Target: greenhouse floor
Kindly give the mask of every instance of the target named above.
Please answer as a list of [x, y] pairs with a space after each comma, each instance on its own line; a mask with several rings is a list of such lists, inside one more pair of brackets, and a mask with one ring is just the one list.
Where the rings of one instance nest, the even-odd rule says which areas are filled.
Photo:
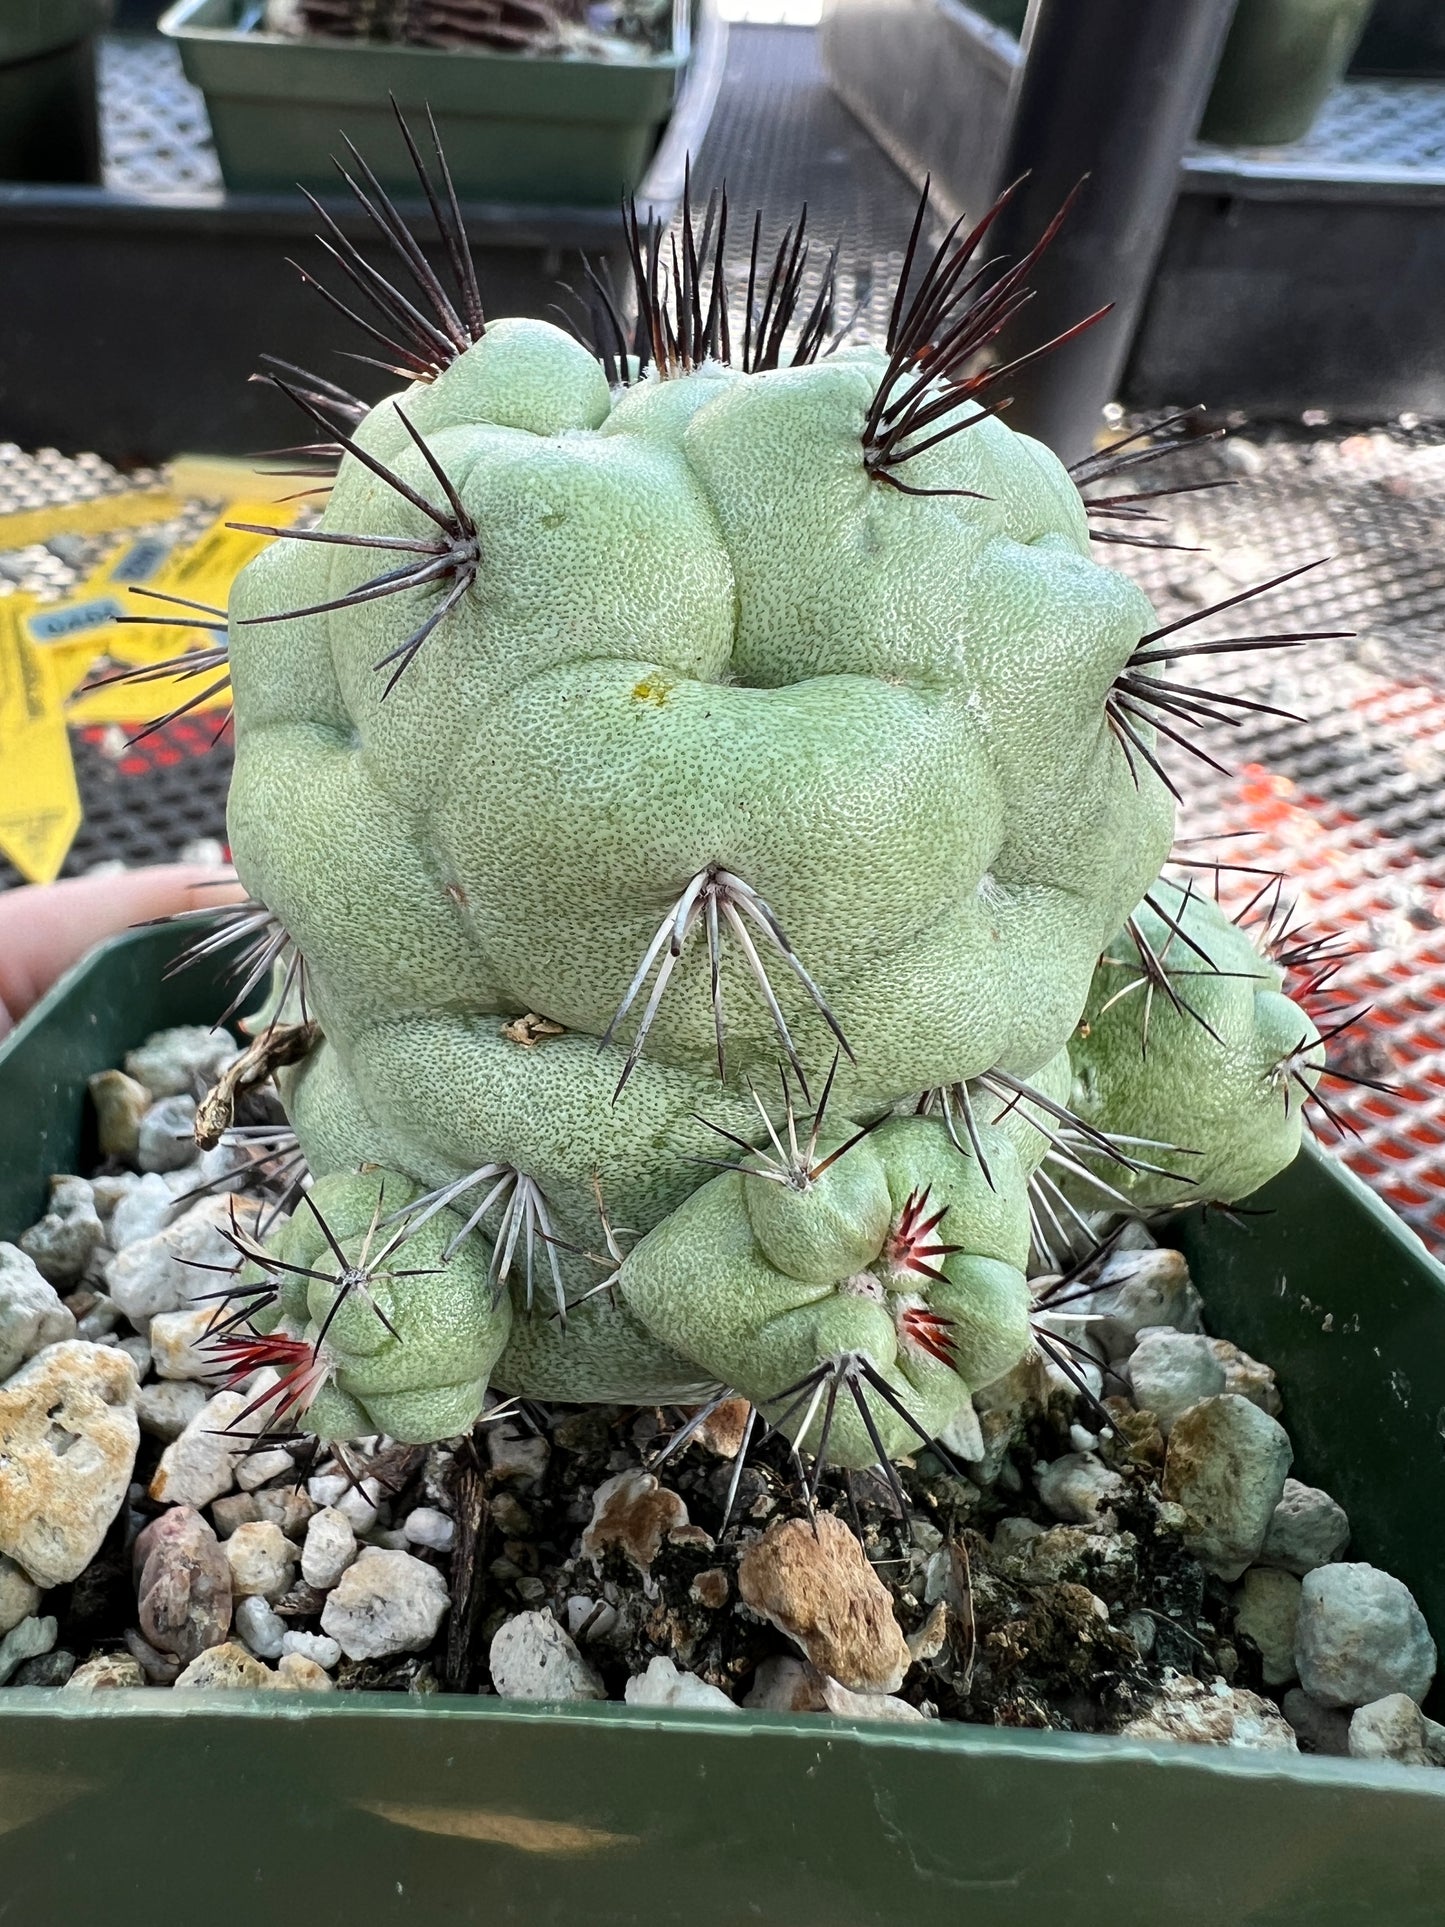
[[[1249, 629], [1350, 629], [1352, 637], [1215, 662], [1209, 683], [1292, 713], [1254, 713], [1207, 745], [1233, 775], [1175, 753], [1169, 766], [1183, 793], [1182, 855], [1242, 866], [1218, 873], [1221, 896], [1239, 906], [1269, 881], [1250, 870], [1284, 869], [1299, 921], [1339, 933], [1353, 948], [1333, 983], [1340, 1012], [1370, 1006], [1349, 1047], [1347, 1067], [1395, 1086], [1394, 1096], [1349, 1084], [1329, 1091], [1330, 1106], [1352, 1131], [1343, 1153], [1438, 1250], [1445, 1251], [1445, 496], [1445, 426], [1404, 419], [1364, 431], [1309, 417], [1290, 425], [1231, 422], [1230, 440], [1186, 448], [1150, 476], [1232, 481], [1233, 487], [1182, 497], [1167, 534], [1182, 550], [1116, 547], [1100, 555], [1137, 575], [1168, 621], [1309, 561], [1319, 565], [1250, 607]], [[696, 172], [703, 190], [726, 176], [732, 205], [748, 212], [766, 197], [777, 233], [804, 199], [821, 257], [840, 234], [840, 306], [863, 334], [880, 332], [915, 201], [914, 191], [827, 90], [806, 28], [735, 24], [719, 102]], [[189, 840], [223, 836], [230, 747], [202, 717], [130, 745], [114, 726], [74, 731], [74, 757], [85, 817], [64, 869], [76, 875], [103, 861], [149, 862], [173, 855]], [[197, 187], [213, 182], [204, 117], [162, 48], [115, 42], [106, 50], [108, 179], [144, 191], [180, 178]], [[0, 514], [117, 490], [125, 483], [97, 459], [0, 447]], [[69, 594], [117, 539], [72, 533], [0, 554], [0, 593]], [[1279, 909], [1271, 894], [1254, 906], [1257, 917]], [[17, 877], [0, 862], [0, 888]]]

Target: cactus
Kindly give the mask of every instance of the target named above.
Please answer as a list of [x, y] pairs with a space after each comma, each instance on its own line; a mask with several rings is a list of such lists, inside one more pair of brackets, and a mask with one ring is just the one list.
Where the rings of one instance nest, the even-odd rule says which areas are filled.
[[740, 1393], [815, 1466], [885, 1464], [938, 1431], [1030, 1345], [1029, 1263], [1061, 1262], [1097, 1211], [1243, 1196], [1291, 1158], [1325, 1045], [1271, 963], [1192, 886], [1164, 882], [1175, 818], [1166, 758], [1237, 700], [1179, 679], [1177, 663], [1221, 647], [1158, 624], [1140, 588], [1096, 559], [1092, 541], [1138, 513], [1136, 492], [1085, 501], [1079, 489], [1153, 458], [1155, 444], [1068, 469], [998, 417], [1012, 363], [979, 364], [1023, 298], [1031, 262], [986, 264], [987, 218], [926, 256], [920, 206], [885, 343], [853, 346], [834, 333], [831, 271], [808, 306], [801, 224], [769, 263], [755, 236], [743, 308], [724, 276], [725, 205], [685, 221], [667, 274], [660, 235], [630, 220], [637, 322], [593, 279], [597, 351], [545, 321], [486, 320], [446, 177], [428, 192], [457, 285], [443, 287], [368, 174], [360, 196], [418, 285], [404, 298], [330, 235], [406, 387], [373, 407], [278, 363], [273, 378], [316, 423], [337, 472], [320, 521], [285, 530], [236, 582], [228, 620], [237, 752], [228, 823], [250, 902], [204, 944], [242, 940], [248, 988], [275, 965], [320, 1036], [279, 1079], [316, 1187], [270, 1253], [248, 1241], [226, 1340], [233, 1363], [285, 1366], [276, 1398], [316, 1434], [434, 1439], [467, 1429], [489, 1388], [542, 1399], [703, 1403]]

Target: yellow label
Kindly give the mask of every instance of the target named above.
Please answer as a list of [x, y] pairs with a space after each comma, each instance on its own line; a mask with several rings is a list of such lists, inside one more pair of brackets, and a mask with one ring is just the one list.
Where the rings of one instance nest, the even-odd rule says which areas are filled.
[[185, 508], [186, 501], [171, 489], [154, 490], [133, 490], [0, 514], [0, 552], [23, 548], [65, 533], [97, 534], [167, 520]]
[[51, 656], [57, 681], [65, 695], [78, 686], [99, 656], [112, 656], [124, 661], [151, 660], [185, 646], [184, 638], [157, 652], [153, 625], [122, 623], [119, 618], [164, 606], [131, 593], [133, 585], [158, 588], [165, 580], [177, 556], [184, 553], [179, 543], [163, 535], [140, 533], [111, 550], [80, 587], [61, 600], [35, 604], [26, 622], [30, 641]]
[[[294, 471], [303, 467], [305, 458], [279, 456], [262, 469], [245, 460], [184, 453], [174, 458], [167, 468], [167, 479], [175, 492], [198, 500], [275, 506], [309, 485], [304, 475], [274, 471], [285, 467]], [[312, 486], [326, 487], [327, 477], [319, 472]]]
[[[90, 693], [80, 687], [102, 659], [129, 665], [160, 663], [212, 642], [215, 634], [202, 625], [222, 618], [235, 576], [270, 543], [271, 537], [237, 531], [225, 526], [231, 519], [254, 520], [278, 527], [290, 525], [295, 506], [247, 500], [227, 507], [195, 542], [182, 546], [158, 534], [135, 536], [112, 551], [73, 594], [56, 602], [32, 603], [25, 621], [30, 642], [51, 658], [53, 674], [63, 697], [82, 690], [70, 712], [77, 721], [139, 723], [160, 715], [205, 686], [192, 679], [154, 684], [118, 684]], [[161, 600], [167, 594], [205, 605], [188, 620], [186, 613]]]
[[26, 617], [33, 606], [29, 597], [0, 598], [0, 849], [29, 882], [47, 882], [57, 877], [81, 821], [81, 808], [55, 667], [45, 652], [33, 646], [26, 632]]

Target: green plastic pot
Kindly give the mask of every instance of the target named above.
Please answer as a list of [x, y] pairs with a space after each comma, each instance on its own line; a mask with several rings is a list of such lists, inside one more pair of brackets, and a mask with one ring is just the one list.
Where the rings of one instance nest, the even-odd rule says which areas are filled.
[[1277, 145], [1301, 140], [1309, 131], [1331, 88], [1341, 79], [1363, 31], [1372, 0], [1239, 0], [1200, 129], [1200, 139], [1225, 145]]
[[93, 37], [110, 18], [109, 0], [0, 0], [0, 180], [60, 183], [95, 183], [101, 180]]
[[[212, 1927], [291, 1919], [313, 1927], [451, 1927], [492, 1922], [721, 1927], [752, 1921], [820, 1927], [1154, 1927], [1171, 1918], [1230, 1927], [1439, 1927], [1445, 1904], [1445, 1774], [1390, 1765], [959, 1726], [889, 1728], [810, 1717], [657, 1713], [617, 1706], [522, 1706], [484, 1698], [60, 1692], [0, 1690], [0, 1897], [6, 1917], [33, 1927], [203, 1919]], [[1338, 1165], [1311, 1150], [1254, 1202], [1270, 1215], [1186, 1220], [1180, 1234], [1214, 1325], [1278, 1368], [1301, 1476], [1324, 1483], [1351, 1511], [1355, 1552], [1399, 1573], [1445, 1633], [1445, 1561], [1438, 1524], [1445, 1498], [1445, 1275], [1388, 1209]], [[159, 1024], [203, 1019], [222, 1007], [222, 985], [202, 972], [161, 982], [178, 938], [162, 928], [119, 939], [82, 964], [0, 1047], [0, 1235], [14, 1236], [39, 1208], [48, 1174], [83, 1157], [84, 1081]]]
[[423, 127], [428, 106], [434, 114], [457, 190], [468, 201], [609, 206], [638, 186], [669, 113], [690, 53], [689, 13], [675, 8], [672, 51], [663, 57], [625, 62], [533, 57], [468, 49], [443, 50], [237, 31], [238, 0], [181, 0], [163, 15], [159, 28], [177, 43], [187, 76], [204, 93], [224, 182], [234, 191], [335, 190], [338, 178], [332, 161], [343, 130], [362, 150], [386, 187], [414, 197], [417, 185], [395, 124], [388, 96]]

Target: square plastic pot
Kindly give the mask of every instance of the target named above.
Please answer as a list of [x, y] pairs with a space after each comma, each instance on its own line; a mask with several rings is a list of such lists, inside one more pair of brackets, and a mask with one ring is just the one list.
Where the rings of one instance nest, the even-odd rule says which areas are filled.
[[[285, 1921], [438, 1927], [497, 1922], [717, 1927], [752, 1921], [819, 1927], [1148, 1927], [1173, 1919], [1259, 1927], [1439, 1927], [1445, 1883], [1445, 1775], [1425, 1769], [954, 1725], [902, 1728], [780, 1716], [659, 1714], [622, 1707], [536, 1706], [448, 1696], [102, 1693], [0, 1689], [0, 1897], [24, 1927], [203, 1919], [211, 1927]], [[1394, 1216], [1340, 1167], [1311, 1150], [1256, 1200], [1269, 1216], [1189, 1222], [1181, 1235], [1213, 1325], [1277, 1366], [1301, 1476], [1325, 1484], [1351, 1512], [1355, 1553], [1400, 1573], [1445, 1633], [1445, 1562], [1437, 1526], [1445, 1496], [1445, 1275]], [[84, 1080], [160, 1024], [206, 1019], [222, 1006], [221, 985], [199, 973], [162, 983], [176, 933], [150, 929], [117, 941], [80, 966], [0, 1047], [0, 1236], [14, 1236], [38, 1211], [48, 1174], [83, 1157]]]
[[177, 43], [187, 76], [204, 94], [226, 187], [243, 192], [334, 189], [342, 127], [390, 189], [412, 195], [416, 183], [397, 135], [389, 94], [420, 132], [433, 112], [458, 192], [465, 199], [539, 204], [610, 205], [637, 187], [669, 113], [690, 54], [690, 18], [686, 5], [675, 5], [670, 54], [631, 61], [535, 57], [462, 48], [450, 50], [236, 31], [237, 0], [181, 0], [163, 15], [159, 28]]

